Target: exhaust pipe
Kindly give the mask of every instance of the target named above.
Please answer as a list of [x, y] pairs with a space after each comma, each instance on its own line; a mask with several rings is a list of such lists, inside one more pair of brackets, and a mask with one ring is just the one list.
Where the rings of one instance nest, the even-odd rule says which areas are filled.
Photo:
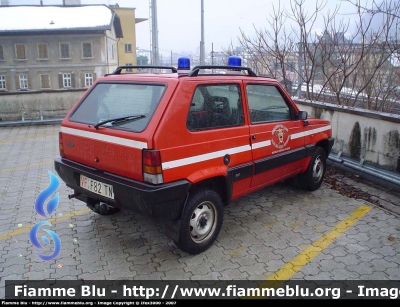
[[76, 193], [68, 195], [69, 200], [70, 199], [75, 198], [81, 194], [79, 193]]

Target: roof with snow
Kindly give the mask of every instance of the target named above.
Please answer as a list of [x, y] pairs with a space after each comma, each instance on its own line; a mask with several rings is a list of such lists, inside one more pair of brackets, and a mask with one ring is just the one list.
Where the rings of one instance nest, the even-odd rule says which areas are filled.
[[98, 31], [111, 30], [114, 25], [118, 37], [122, 37], [122, 32], [119, 17], [111, 9], [104, 5], [91, 5], [87, 6], [0, 6], [0, 35], [25, 34], [39, 32], [60, 32], [71, 31], [76, 32], [93, 30]]

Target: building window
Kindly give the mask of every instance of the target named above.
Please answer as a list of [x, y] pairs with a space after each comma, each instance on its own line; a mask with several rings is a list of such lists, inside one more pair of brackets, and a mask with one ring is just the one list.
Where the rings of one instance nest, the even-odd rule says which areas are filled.
[[38, 58], [41, 59], [48, 59], [48, 48], [47, 44], [39, 43], [37, 44], [38, 54]]
[[5, 75], [0, 75], [0, 90], [5, 90], [6, 88], [6, 82]]
[[85, 87], [90, 87], [93, 83], [93, 74], [91, 73], [85, 73]]
[[60, 57], [63, 59], [69, 59], [70, 57], [70, 51], [69, 44], [67, 43], [60, 43]]
[[20, 75], [19, 76], [19, 85], [20, 89], [28, 89], [28, 79], [26, 74], [22, 74]]
[[26, 59], [26, 54], [25, 45], [23, 44], [17, 44], [15, 45], [16, 59], [22, 60]]
[[4, 50], [3, 45], [0, 45], [0, 61], [4, 61]]
[[92, 44], [90, 43], [82, 43], [82, 50], [83, 58], [91, 58], [93, 57], [92, 52]]
[[115, 46], [113, 43], [112, 45], [111, 48], [112, 46], [111, 53], [111, 59], [115, 59]]
[[62, 74], [63, 83], [63, 87], [71, 87], [72, 85], [72, 78], [70, 73], [65, 73], [67, 74]]
[[[132, 72], [133, 71], [132, 68], [128, 68], [127, 67], [126, 72]], [[130, 63], [126, 63], [126, 66], [131, 66], [134, 64]]]
[[43, 74], [41, 75], [40, 76], [40, 80], [41, 88], [45, 89], [49, 89], [50, 87], [50, 75], [48, 74]]
[[125, 44], [125, 53], [132, 53], [132, 44]]

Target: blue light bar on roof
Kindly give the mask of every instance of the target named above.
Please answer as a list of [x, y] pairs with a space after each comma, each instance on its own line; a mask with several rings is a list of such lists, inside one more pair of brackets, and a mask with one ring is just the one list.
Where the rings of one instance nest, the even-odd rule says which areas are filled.
[[182, 57], [178, 58], [178, 75], [180, 76], [184, 75], [188, 75], [188, 74], [190, 70], [190, 59], [186, 57]]
[[190, 59], [186, 57], [182, 57], [178, 58], [178, 70], [190, 70]]
[[238, 56], [230, 56], [228, 59], [228, 66], [241, 66], [241, 58]]

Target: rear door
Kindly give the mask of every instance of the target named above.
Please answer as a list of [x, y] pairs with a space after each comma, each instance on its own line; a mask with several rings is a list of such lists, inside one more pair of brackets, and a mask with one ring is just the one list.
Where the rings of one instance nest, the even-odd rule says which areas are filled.
[[230, 181], [228, 185], [232, 190], [228, 192], [234, 199], [247, 192], [250, 187], [252, 172], [252, 159], [249, 138], [249, 128], [244, 122], [241, 86], [241, 81], [234, 78], [230, 79], [226, 76], [221, 78], [182, 78], [173, 99], [173, 103], [157, 130], [154, 143], [156, 147], [161, 149], [161, 155], [163, 159], [163, 173], [165, 182], [173, 181], [185, 178], [194, 183], [211, 178], [226, 178]]
[[304, 146], [303, 127], [303, 123], [295, 118], [298, 111], [296, 107], [291, 104], [281, 88], [277, 85], [251, 81], [244, 81], [245, 89], [248, 105], [248, 111], [250, 119], [250, 135], [253, 161], [255, 166], [253, 178], [251, 184], [252, 189], [261, 185], [267, 185], [297, 173], [300, 169], [301, 161], [305, 154]]

